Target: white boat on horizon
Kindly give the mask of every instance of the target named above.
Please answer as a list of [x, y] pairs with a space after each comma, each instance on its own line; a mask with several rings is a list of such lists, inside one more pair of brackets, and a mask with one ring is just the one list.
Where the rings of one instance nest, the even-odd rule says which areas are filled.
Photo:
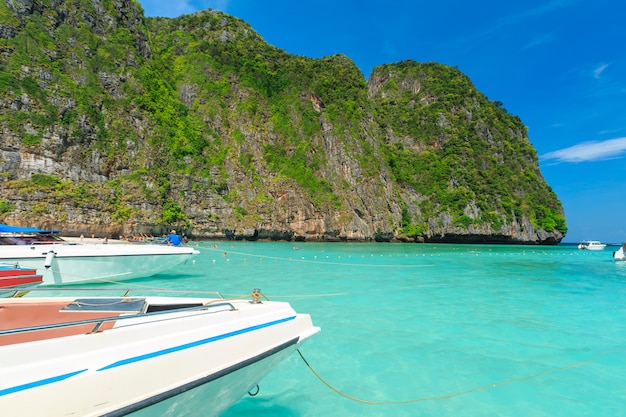
[[582, 241], [578, 246], [579, 249], [586, 250], [604, 250], [607, 245], [595, 240], [585, 240], [587, 241]]
[[617, 251], [613, 252], [613, 259], [616, 261], [626, 261], [626, 243], [624, 243]]
[[186, 262], [199, 253], [196, 249], [186, 246], [176, 246], [145, 244], [81, 243], [65, 241], [51, 231], [0, 225], [0, 262], [16, 264], [23, 268], [36, 269], [43, 277], [43, 285], [72, 284], [90, 282], [113, 282], [151, 276], [166, 271]]
[[254, 390], [259, 381], [300, 346], [302, 342], [319, 331], [319, 327], [313, 326], [309, 314], [297, 314], [287, 302], [261, 301], [258, 293], [250, 299], [227, 300], [217, 293], [209, 299], [205, 293], [200, 297], [126, 295], [122, 297], [100, 296], [76, 296], [32, 297], [40, 287], [21, 298], [0, 298], [0, 409], [5, 416], [81, 416], [162, 415], [179, 416], [199, 413], [206, 417], [219, 415], [246, 394]]

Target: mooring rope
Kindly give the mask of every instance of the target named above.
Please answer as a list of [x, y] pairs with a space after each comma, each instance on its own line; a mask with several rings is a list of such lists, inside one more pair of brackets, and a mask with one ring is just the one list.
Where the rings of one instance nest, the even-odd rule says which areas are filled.
[[624, 352], [624, 350], [613, 350], [602, 352], [587, 360], [563, 366], [545, 370], [532, 375], [508, 379], [508, 380], [497, 382], [471, 389], [454, 393], [431, 397], [423, 397], [419, 398], [395, 401], [374, 401], [361, 399], [350, 395], [343, 392], [333, 386], [322, 377], [310, 364], [298, 348], [297, 352], [311, 372], [325, 385], [333, 391], [342, 396], [350, 400], [361, 403], [371, 405], [397, 405], [421, 402], [426, 401], [434, 401], [447, 399], [476, 392], [482, 391], [500, 386], [522, 381], [538, 378], [554, 372], [562, 371], [590, 364], [603, 356], [613, 353]]

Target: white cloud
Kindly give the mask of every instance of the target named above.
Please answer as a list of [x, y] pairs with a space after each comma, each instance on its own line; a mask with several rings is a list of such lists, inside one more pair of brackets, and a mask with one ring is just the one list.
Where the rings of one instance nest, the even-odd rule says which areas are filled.
[[544, 161], [567, 162], [577, 163], [621, 158], [626, 155], [626, 137], [619, 138], [602, 141], [594, 141], [586, 142], [566, 148], [547, 153], [541, 156]]
[[534, 38], [523, 47], [522, 50], [526, 50], [548, 43], [553, 42], [555, 39], [554, 35], [550, 34], [545, 34]]
[[595, 69], [594, 68], [593, 74], [594, 78], [599, 79], [602, 73], [609, 65], [610, 64], [601, 64], [600, 66]]

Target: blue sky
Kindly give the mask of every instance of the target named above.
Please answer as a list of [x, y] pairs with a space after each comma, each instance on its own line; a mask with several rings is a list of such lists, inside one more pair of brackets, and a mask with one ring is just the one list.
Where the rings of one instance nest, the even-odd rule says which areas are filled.
[[529, 139], [538, 152], [542, 173], [563, 204], [569, 230], [563, 242], [577, 242], [587, 238], [615, 244], [626, 241], [626, 33], [624, 26], [626, 3], [620, 0], [530, 0], [522, 1], [480, 0], [473, 2], [457, 0], [389, 0], [385, 2], [341, 0], [295, 1], [288, 0], [139, 0], [147, 16], [173, 17], [212, 8], [244, 20], [270, 44], [293, 54], [316, 58], [341, 53], [351, 58], [367, 78], [375, 66], [410, 59], [421, 62], [436, 62], [458, 67], [491, 100], [500, 101], [509, 112], [520, 117], [529, 130]]

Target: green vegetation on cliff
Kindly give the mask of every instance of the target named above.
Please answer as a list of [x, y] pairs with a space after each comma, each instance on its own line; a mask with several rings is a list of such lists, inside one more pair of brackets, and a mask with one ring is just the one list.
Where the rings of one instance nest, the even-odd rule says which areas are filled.
[[[381, 84], [373, 100], [381, 124], [391, 127], [396, 135], [405, 139], [387, 143], [386, 150], [389, 163], [395, 178], [400, 184], [411, 187], [427, 198], [418, 203], [423, 217], [430, 217], [446, 209], [457, 224], [466, 228], [469, 224], [490, 223], [496, 231], [513, 219], [526, 215], [537, 229], [567, 231], [560, 203], [540, 174], [536, 153], [526, 138], [526, 129], [520, 119], [507, 113], [502, 107], [491, 102], [474, 88], [468, 78], [454, 68], [432, 63], [403, 62], [399, 64], [381, 66], [375, 70], [374, 77], [379, 76]], [[404, 227], [408, 234], [421, 232], [418, 225], [413, 225], [406, 217]], [[481, 213], [473, 216], [465, 212], [473, 203]]]
[[[463, 73], [444, 65], [409, 61], [376, 67], [367, 83], [354, 63], [342, 54], [318, 59], [291, 55], [267, 43], [242, 20], [211, 10], [175, 18], [144, 18], [135, 0], [105, 0], [96, 3], [83, 0], [58, 2], [54, 8], [29, 2], [0, 3], [0, 119], [6, 139], [0, 159], [1, 182], [0, 219], [23, 218], [34, 211], [52, 221], [56, 212], [92, 213], [84, 223], [111, 224], [124, 228], [178, 225], [200, 234], [254, 228], [288, 235], [368, 239], [398, 236], [429, 238], [436, 235], [483, 237], [487, 240], [557, 243], [566, 230], [562, 206], [542, 176], [523, 122], [480, 93]], [[50, 204], [45, 202], [44, 190], [51, 191]], [[22, 155], [29, 155], [31, 162], [25, 165]], [[25, 205], [14, 204], [18, 200], [31, 202]]]

